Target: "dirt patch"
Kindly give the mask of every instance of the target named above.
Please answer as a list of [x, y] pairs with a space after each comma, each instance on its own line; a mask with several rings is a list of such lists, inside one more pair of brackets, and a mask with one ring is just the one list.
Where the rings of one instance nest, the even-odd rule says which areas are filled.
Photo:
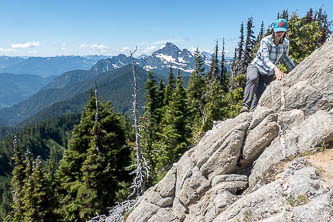
[[320, 171], [321, 175], [326, 182], [333, 188], [333, 149], [330, 149], [323, 151], [307, 157], [306, 158], [310, 163]]

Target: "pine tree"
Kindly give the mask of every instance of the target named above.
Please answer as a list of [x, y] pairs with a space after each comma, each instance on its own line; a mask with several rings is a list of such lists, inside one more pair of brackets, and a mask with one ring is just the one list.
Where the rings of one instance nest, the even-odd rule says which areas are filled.
[[22, 147], [21, 148], [18, 144], [17, 138], [15, 135], [13, 142], [13, 149], [14, 153], [13, 154], [12, 159], [14, 162], [14, 168], [12, 172], [12, 177], [11, 182], [13, 199], [12, 210], [13, 208], [11, 221], [18, 222], [23, 221], [24, 217], [24, 202], [23, 204], [24, 191], [23, 186], [24, 188], [24, 181], [26, 177], [25, 170], [26, 166], [25, 165], [25, 158]]
[[222, 111], [222, 107], [224, 106], [224, 102], [223, 100], [225, 93], [222, 88], [218, 80], [214, 80], [208, 90], [206, 99], [207, 101], [205, 105], [205, 111], [206, 119], [202, 129], [204, 132], [211, 129], [213, 125], [213, 122], [217, 120], [223, 120], [225, 115]]
[[283, 9], [282, 14], [280, 18], [288, 20], [289, 18], [289, 14], [288, 10], [284, 10]]
[[260, 43], [263, 38], [264, 38], [265, 34], [264, 31], [265, 33], [264, 26], [264, 22], [262, 21], [259, 33], [255, 41], [252, 51], [252, 58], [253, 60], [256, 56], [256, 54], [260, 46]]
[[205, 68], [204, 66], [204, 62], [202, 58], [202, 56], [198, 48], [198, 46], [195, 52], [194, 51], [195, 63], [194, 69], [196, 73], [196, 74], [200, 75], [204, 75]]
[[192, 136], [196, 137], [196, 135], [200, 133], [202, 123], [204, 102], [203, 100], [203, 96], [205, 92], [205, 81], [203, 71], [204, 71], [202, 58], [198, 48], [197, 49], [194, 55], [195, 57], [195, 70], [191, 73], [188, 84], [186, 90], [188, 109], [188, 113], [190, 121], [189, 122], [192, 131], [194, 135]]
[[168, 106], [169, 104], [170, 99], [171, 101], [171, 97], [175, 88], [175, 78], [174, 76], [172, 67], [170, 65], [170, 69], [168, 75], [167, 84], [165, 90], [164, 96], [164, 100], [163, 102], [165, 106]]
[[150, 166], [151, 171], [150, 175], [151, 175], [151, 183], [155, 179], [156, 175], [155, 170], [156, 162], [154, 156], [156, 151], [152, 145], [157, 142], [158, 138], [157, 134], [160, 130], [159, 128], [159, 124], [161, 120], [161, 107], [162, 109], [161, 97], [163, 90], [164, 85], [160, 81], [160, 89], [158, 90], [156, 85], [156, 81], [154, 77], [152, 71], [148, 72], [148, 77], [145, 83], [145, 98], [144, 113], [142, 117], [141, 124], [141, 136], [142, 148], [143, 154], [148, 161]]
[[35, 208], [34, 210], [35, 203], [33, 199], [33, 191], [34, 185], [31, 177], [33, 170], [33, 159], [32, 154], [28, 149], [25, 154], [25, 158], [24, 162], [25, 168], [24, 173], [25, 171], [24, 187], [23, 185], [24, 195], [22, 201], [23, 201], [24, 217], [24, 221], [32, 221], [32, 215], [34, 214]]
[[[32, 172], [27, 178], [26, 186], [25, 205], [24, 221], [56, 221], [50, 214], [50, 204], [49, 199], [50, 201], [48, 190], [48, 184], [45, 173], [41, 166], [41, 159], [39, 155], [33, 165]], [[28, 160], [27, 166], [32, 163], [32, 158], [28, 156], [27, 162]], [[29, 173], [30, 169], [25, 172]], [[30, 192], [30, 194], [27, 193]]]
[[181, 155], [185, 152], [188, 146], [188, 142], [187, 139], [189, 135], [189, 130], [187, 126], [187, 120], [186, 95], [185, 91], [183, 87], [183, 81], [181, 71], [179, 70], [176, 83], [176, 88], [173, 94], [162, 121], [163, 128], [161, 134], [160, 133], [161, 139], [158, 145], [160, 152], [158, 158], [158, 162], [156, 167], [156, 171], [159, 174], [157, 179], [161, 179], [166, 173], [170, 168], [172, 164], [179, 159]]
[[221, 68], [220, 83], [224, 92], [228, 92], [229, 84], [228, 80], [226, 64], [225, 57], [225, 42], [223, 37], [222, 45], [222, 49], [221, 64]]
[[[158, 85], [157, 91], [158, 97], [158, 102], [159, 106], [158, 104], [159, 107], [163, 107], [163, 104], [165, 92], [165, 85], [163, 80], [161, 79], [160, 78]], [[162, 120], [160, 119], [157, 121], [159, 122]]]
[[218, 52], [218, 41], [216, 41], [215, 52], [213, 53], [211, 62], [210, 69], [207, 75], [207, 78], [210, 82], [216, 79], [218, 80], [219, 78], [220, 73], [219, 72]]
[[255, 44], [255, 38], [253, 28], [254, 28], [253, 23], [253, 18], [249, 18], [247, 24], [247, 35], [245, 45], [244, 53], [244, 57], [241, 70], [241, 73], [245, 73], [248, 65], [251, 63], [252, 59], [252, 51]]
[[235, 58], [232, 65], [232, 71], [233, 75], [232, 76], [232, 80], [230, 81], [233, 81], [233, 77], [234, 78], [239, 74], [242, 72], [243, 63], [244, 49], [244, 25], [242, 21], [240, 29], [240, 38], [239, 36], [240, 42], [239, 40], [237, 51], [235, 48]]
[[244, 39], [244, 25], [242, 21], [240, 31], [240, 41], [238, 45], [238, 55], [237, 57], [238, 61], [241, 61], [243, 56]]
[[[57, 178], [59, 182], [59, 188], [58, 188], [60, 207], [60, 212], [63, 218], [70, 221], [77, 220], [83, 221], [96, 212], [107, 213], [106, 207], [111, 206], [115, 200], [115, 194], [120, 190], [119, 186], [122, 181], [126, 181], [130, 180], [124, 168], [129, 164], [129, 150], [124, 147], [126, 140], [123, 124], [119, 116], [113, 113], [111, 103], [99, 103], [98, 118], [96, 123], [96, 99], [92, 92], [81, 118], [80, 124], [75, 127], [67, 149], [57, 171]], [[91, 209], [88, 209], [88, 204]]]

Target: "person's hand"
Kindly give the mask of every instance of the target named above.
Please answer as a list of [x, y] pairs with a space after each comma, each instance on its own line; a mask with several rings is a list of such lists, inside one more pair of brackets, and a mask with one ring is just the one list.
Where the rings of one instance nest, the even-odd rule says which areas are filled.
[[280, 69], [276, 67], [274, 70], [275, 70], [275, 75], [277, 80], [280, 80], [285, 77], [286, 74], [280, 71]]

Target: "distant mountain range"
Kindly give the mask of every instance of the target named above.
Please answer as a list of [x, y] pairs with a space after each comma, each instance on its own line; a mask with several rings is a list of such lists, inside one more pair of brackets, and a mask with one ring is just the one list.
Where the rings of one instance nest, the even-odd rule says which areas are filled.
[[[164, 76], [166, 76], [169, 70], [170, 66], [175, 69], [179, 69], [183, 71], [184, 75], [189, 75], [194, 70], [195, 58], [189, 50], [185, 49], [181, 50], [175, 45], [169, 42], [164, 47], [154, 52], [150, 56], [146, 55], [142, 55], [135, 59], [135, 64], [141, 67], [147, 71], [151, 70], [155, 73]], [[111, 71], [123, 66], [131, 63], [131, 58], [123, 54], [119, 54], [121, 55], [111, 57], [106, 59], [102, 59], [97, 62], [91, 69], [92, 71], [99, 72]], [[211, 54], [206, 52], [202, 52], [203, 59], [205, 64], [204, 66], [207, 71], [210, 64]], [[229, 70], [232, 62], [232, 58], [226, 58], [226, 64]]]
[[[116, 70], [98, 74], [95, 72], [88, 70], [78, 70], [65, 73], [57, 79], [66, 79], [65, 76], [82, 76], [82, 78], [77, 78], [67, 82], [67, 84], [63, 82], [52, 81], [46, 86], [28, 99], [15, 105], [0, 110], [0, 125], [17, 125], [23, 121], [30, 122], [37, 120], [54, 117], [64, 113], [81, 112], [88, 99], [90, 89], [93, 89], [95, 80], [96, 80], [98, 85], [98, 93], [102, 100], [111, 100], [114, 106], [116, 111], [124, 113], [128, 112], [131, 107], [133, 90], [132, 85], [133, 84], [132, 69], [131, 65], [127, 65]], [[140, 90], [140, 95], [141, 107], [143, 103], [144, 84], [147, 74], [145, 70], [140, 67], [137, 67], [138, 83]]]
[[[89, 95], [89, 91], [94, 85], [94, 81], [97, 80], [101, 93], [103, 99], [107, 100], [111, 99], [116, 111], [125, 113], [131, 108], [132, 82], [131, 58], [123, 54], [107, 58], [104, 56], [88, 56], [84, 57], [76, 56], [61, 56], [45, 58], [33, 57], [28, 58], [22, 57], [12, 57], [0, 56], [0, 68], [8, 70], [23, 70], [23, 67], [29, 67], [28, 70], [35, 68], [40, 71], [46, 68], [44, 74], [53, 72], [56, 73], [55, 68], [58, 64], [58, 70], [65, 70], [61, 75], [46, 78], [30, 75], [25, 75], [3, 74], [3, 82], [0, 74], [0, 108], [11, 105], [13, 106], [0, 109], [0, 126], [11, 126], [16, 125], [24, 121], [29, 122], [45, 118], [56, 116], [60, 113], [73, 112], [81, 111]], [[142, 88], [140, 94], [143, 100], [143, 87], [146, 76], [146, 71], [151, 70], [160, 78], [165, 79], [169, 71], [170, 65], [174, 70], [175, 76], [177, 68], [183, 71], [184, 79], [185, 84], [188, 80], [188, 76], [194, 69], [195, 58], [189, 50], [185, 49], [181, 50], [175, 45], [168, 42], [164, 47], [154, 52], [150, 55], [142, 55], [135, 59], [135, 64], [140, 75]], [[205, 64], [206, 71], [208, 71], [211, 57], [209, 53], [204, 52], [202, 53]], [[74, 64], [78, 66], [84, 66], [89, 67], [85, 70], [75, 69], [71, 71], [66, 70], [70, 68]], [[232, 59], [226, 58], [227, 67], [230, 67]], [[11, 97], [12, 103], [8, 103]]]
[[49, 83], [52, 77], [43, 78], [39, 76], [35, 75], [27, 74], [22, 74], [0, 73], [0, 108], [8, 107], [12, 105], [20, 102], [27, 99], [48, 83]]
[[65, 72], [78, 69], [88, 70], [99, 60], [107, 58], [107, 56], [99, 55], [93, 55], [89, 56], [66, 56], [44, 57], [16, 57], [0, 56], [0, 73], [5, 73], [24, 74], [28, 73], [41, 76], [42, 77], [56, 76], [60, 75]]

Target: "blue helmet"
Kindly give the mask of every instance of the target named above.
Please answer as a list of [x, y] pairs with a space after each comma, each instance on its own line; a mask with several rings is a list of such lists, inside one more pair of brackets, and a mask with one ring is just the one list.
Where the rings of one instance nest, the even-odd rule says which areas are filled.
[[274, 32], [279, 32], [284, 31], [282, 32], [287, 32], [288, 24], [287, 20], [283, 19], [279, 19], [275, 21], [273, 27]]

